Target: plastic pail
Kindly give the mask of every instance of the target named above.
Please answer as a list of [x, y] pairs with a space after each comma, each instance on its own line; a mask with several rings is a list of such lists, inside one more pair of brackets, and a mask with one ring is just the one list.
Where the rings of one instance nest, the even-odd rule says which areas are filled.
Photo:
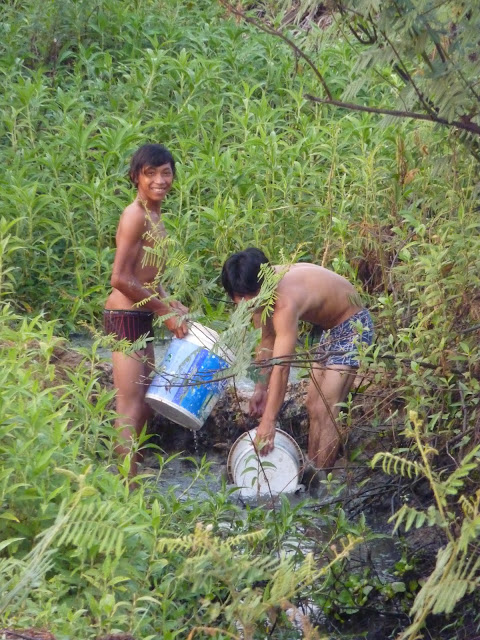
[[256, 428], [243, 434], [233, 445], [228, 456], [227, 469], [230, 481], [240, 488], [240, 495], [244, 497], [254, 497], [258, 495], [286, 493], [292, 493], [299, 487], [299, 475], [304, 463], [303, 453], [294, 439], [287, 433], [279, 429], [275, 431], [274, 449], [265, 456], [259, 456], [254, 449], [253, 443], [256, 433]]
[[224, 358], [210, 351], [218, 338], [217, 332], [193, 322], [186, 337], [182, 339], [172, 339], [165, 355], [158, 374], [154, 377], [145, 397], [146, 400], [155, 411], [176, 423], [192, 430], [197, 430], [201, 428], [226, 386], [226, 380], [213, 380], [216, 374], [230, 366], [226, 358], [230, 359], [231, 353], [221, 353]]

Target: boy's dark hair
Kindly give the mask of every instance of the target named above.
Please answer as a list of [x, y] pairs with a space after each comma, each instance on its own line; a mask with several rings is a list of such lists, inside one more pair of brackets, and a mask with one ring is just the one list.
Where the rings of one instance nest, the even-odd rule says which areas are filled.
[[170, 164], [174, 177], [175, 175], [175, 161], [170, 151], [163, 146], [155, 143], [153, 144], [145, 144], [136, 151], [132, 157], [130, 165], [129, 174], [130, 179], [135, 186], [138, 186], [138, 177], [142, 169], [146, 166], [157, 167], [166, 164]]
[[252, 247], [231, 255], [223, 265], [221, 278], [222, 284], [230, 298], [233, 299], [234, 295], [257, 295], [261, 287], [260, 269], [262, 264], [269, 264], [269, 260], [261, 250]]

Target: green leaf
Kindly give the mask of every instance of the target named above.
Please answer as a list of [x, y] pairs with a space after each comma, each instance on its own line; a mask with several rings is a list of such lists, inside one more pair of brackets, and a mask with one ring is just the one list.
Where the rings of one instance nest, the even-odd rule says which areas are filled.
[[14, 537], [16, 538], [11, 538], [1, 541], [0, 542], [0, 550], [2, 550], [14, 542], [23, 540], [26, 538], [20, 537]]

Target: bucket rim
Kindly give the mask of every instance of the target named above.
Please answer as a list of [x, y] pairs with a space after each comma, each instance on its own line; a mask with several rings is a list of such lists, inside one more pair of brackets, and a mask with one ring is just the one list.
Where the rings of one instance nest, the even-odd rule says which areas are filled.
[[180, 339], [196, 345], [200, 348], [207, 349], [224, 361], [229, 366], [235, 362], [235, 354], [227, 347], [221, 346], [220, 341], [220, 336], [218, 332], [198, 322], [191, 322], [187, 322], [189, 330], [185, 337]]
[[[198, 416], [192, 413], [187, 409], [163, 397], [160, 402], [157, 397], [147, 391], [145, 395], [145, 400], [156, 413], [182, 427], [190, 430], [191, 431], [197, 431], [202, 428], [204, 421], [201, 421]], [[167, 415], [159, 410], [159, 406], [164, 408], [168, 408], [174, 410], [189, 420], [190, 424], [188, 426], [179, 422], [175, 422], [171, 416]], [[151, 402], [155, 400], [155, 404]]]
[[[227, 475], [230, 482], [235, 484], [235, 480], [233, 476], [232, 461], [233, 454], [238, 444], [245, 439], [248, 434], [250, 434], [250, 440], [253, 452], [255, 452], [255, 449], [252, 444], [256, 434], [256, 426], [255, 428], [247, 431], [240, 435], [235, 441], [231, 447], [227, 459]], [[283, 436], [293, 444], [296, 451], [299, 465], [299, 474], [305, 463], [305, 457], [300, 447], [294, 438], [288, 433], [282, 429], [276, 428], [274, 433]]]

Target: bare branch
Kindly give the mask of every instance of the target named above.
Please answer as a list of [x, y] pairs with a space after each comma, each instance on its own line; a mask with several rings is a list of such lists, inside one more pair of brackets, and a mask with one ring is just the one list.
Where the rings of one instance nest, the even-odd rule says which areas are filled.
[[[369, 107], [352, 103], [348, 103], [334, 99], [323, 76], [310, 57], [291, 40], [280, 31], [249, 16], [244, 12], [225, 0], [219, 0], [222, 5], [231, 13], [264, 32], [277, 37], [284, 41], [294, 51], [296, 56], [304, 60], [313, 71], [318, 78], [327, 95], [327, 99], [321, 98], [304, 93], [304, 98], [318, 103], [327, 104], [355, 111], [360, 111], [403, 118], [408, 118], [433, 122], [444, 126], [453, 127], [480, 136], [480, 126], [466, 118], [461, 121], [450, 121], [437, 115], [433, 107], [425, 102], [425, 98], [420, 92], [395, 48], [382, 31], [382, 35], [394, 52], [399, 62], [399, 68], [405, 75], [403, 79], [411, 84], [416, 92], [419, 99], [428, 113], [424, 114], [416, 112]], [[344, 9], [339, 2], [336, 7]]]
[[411, 75], [408, 71], [407, 67], [401, 57], [393, 43], [383, 31], [382, 33], [383, 37], [391, 49], [394, 53], [398, 61], [400, 67], [408, 79], [408, 83], [411, 84], [421, 103], [427, 112], [428, 113], [433, 116], [437, 114], [432, 104], [428, 103], [420, 90], [417, 86]]
[[326, 104], [330, 104], [337, 107], [355, 111], [361, 111], [365, 112], [404, 118], [409, 118], [433, 122], [445, 126], [454, 127], [480, 136], [480, 126], [472, 122], [450, 121], [432, 114], [424, 114], [407, 111], [393, 110], [381, 108], [369, 107], [352, 103], [348, 103], [336, 100], [323, 99], [309, 94], [303, 94], [306, 99], [319, 103]]

